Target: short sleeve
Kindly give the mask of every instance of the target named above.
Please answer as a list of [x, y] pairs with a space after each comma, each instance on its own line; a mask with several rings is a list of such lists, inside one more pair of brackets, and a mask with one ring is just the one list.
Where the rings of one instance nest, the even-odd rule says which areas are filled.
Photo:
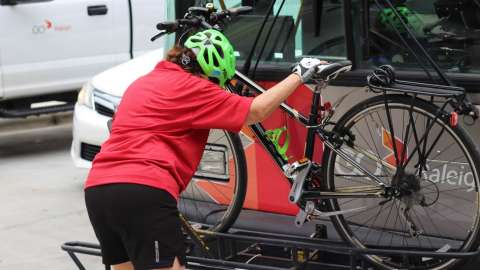
[[195, 108], [192, 112], [192, 128], [197, 129], [225, 129], [234, 132], [239, 132], [242, 127], [245, 123], [248, 115], [253, 98], [244, 97], [228, 92], [212, 83], [208, 83], [200, 90], [196, 96]]

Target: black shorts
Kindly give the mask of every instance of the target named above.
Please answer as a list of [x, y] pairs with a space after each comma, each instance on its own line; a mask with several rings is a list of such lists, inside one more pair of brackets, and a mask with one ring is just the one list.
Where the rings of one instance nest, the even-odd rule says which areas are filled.
[[107, 265], [113, 265], [131, 261], [136, 270], [141, 270], [172, 267], [175, 257], [179, 258], [180, 264], [185, 265], [185, 245], [176, 200], [166, 191], [142, 185], [132, 184], [109, 184], [87, 188], [85, 192], [85, 198], [88, 214], [101, 247], [103, 263]]

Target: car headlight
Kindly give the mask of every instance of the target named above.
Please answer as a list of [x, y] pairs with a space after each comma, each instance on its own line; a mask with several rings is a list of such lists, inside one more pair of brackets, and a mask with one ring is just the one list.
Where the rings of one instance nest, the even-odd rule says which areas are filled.
[[77, 102], [79, 105], [83, 105], [89, 107], [89, 108], [93, 108], [93, 91], [94, 87], [92, 86], [91, 82], [86, 82], [80, 91], [78, 95]]

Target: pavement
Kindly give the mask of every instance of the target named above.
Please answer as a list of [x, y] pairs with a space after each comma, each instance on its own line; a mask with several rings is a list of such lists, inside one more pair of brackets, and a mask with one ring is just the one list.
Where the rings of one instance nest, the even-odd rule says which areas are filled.
[[[0, 270], [46, 269], [53, 270], [77, 269], [68, 255], [60, 249], [61, 244], [67, 241], [78, 240], [96, 242], [95, 237], [89, 223], [83, 199], [83, 182], [87, 174], [87, 170], [75, 168], [69, 154], [72, 137], [71, 114], [65, 114], [52, 117], [32, 118], [25, 120], [0, 120]], [[87, 269], [104, 269], [99, 258], [86, 256], [81, 258]]]

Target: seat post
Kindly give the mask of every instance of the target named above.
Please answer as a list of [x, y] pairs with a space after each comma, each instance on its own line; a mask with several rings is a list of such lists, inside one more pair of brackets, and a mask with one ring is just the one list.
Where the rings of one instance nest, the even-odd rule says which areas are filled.
[[[313, 91], [313, 96], [312, 100], [311, 109], [308, 120], [308, 126], [310, 127], [318, 125], [319, 108], [321, 104], [321, 94], [322, 90], [326, 87], [327, 83], [323, 81], [316, 85]], [[315, 143], [315, 137], [314, 137], [316, 129], [312, 128], [307, 128], [307, 137], [305, 149], [305, 157], [311, 160], [313, 156]]]

